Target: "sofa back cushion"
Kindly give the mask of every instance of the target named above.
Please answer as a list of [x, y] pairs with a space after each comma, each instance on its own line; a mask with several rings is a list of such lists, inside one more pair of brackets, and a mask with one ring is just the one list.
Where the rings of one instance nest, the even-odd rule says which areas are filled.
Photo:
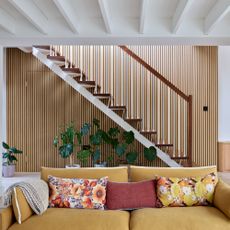
[[204, 176], [211, 173], [217, 173], [217, 169], [216, 166], [198, 167], [191, 167], [193, 168], [187, 167], [176, 168], [164, 167], [146, 167], [134, 166], [130, 166], [130, 181], [135, 182], [145, 180], [149, 180], [154, 179], [154, 176], [173, 177], [189, 177], [200, 176]]
[[96, 179], [100, 179], [100, 178], [108, 176], [108, 180], [110, 181], [119, 182], [128, 182], [128, 171], [127, 167], [114, 167], [108, 168], [110, 167], [104, 168], [78, 168], [74, 169], [54, 168], [50, 168], [42, 167], [41, 172], [41, 179], [46, 180], [44, 181], [48, 182], [48, 177], [49, 175], [57, 177], [65, 178], [69, 178]]
[[107, 198], [106, 205], [108, 209], [113, 210], [131, 210], [141, 208], [154, 208], [156, 205], [156, 195], [155, 182], [154, 180], [150, 180], [148, 181], [134, 182], [122, 183], [112, 182], [108, 182], [107, 187]]

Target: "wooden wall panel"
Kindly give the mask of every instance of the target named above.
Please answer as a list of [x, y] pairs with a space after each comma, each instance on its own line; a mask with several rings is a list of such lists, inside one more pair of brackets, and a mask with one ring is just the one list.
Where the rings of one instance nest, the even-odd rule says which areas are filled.
[[[7, 91], [8, 95], [8, 123], [8, 141], [23, 149], [24, 153], [20, 158], [18, 165], [18, 171], [38, 171], [41, 165], [57, 167], [63, 167], [65, 163], [58, 155], [57, 151], [52, 145], [52, 141], [57, 132], [59, 126], [69, 122], [73, 120], [79, 129], [82, 123], [92, 120], [92, 116], [100, 119], [105, 129], [115, 124], [52, 73], [31, 55], [23, 53], [16, 49], [8, 49], [7, 59], [8, 71]], [[153, 76], [117, 47], [111, 46], [61, 46], [55, 48], [68, 56], [70, 60], [83, 70], [91, 80], [95, 80], [102, 86], [103, 92], [110, 92], [114, 97], [113, 104], [118, 105], [128, 105], [128, 117], [139, 117], [143, 118], [142, 130], [158, 130], [157, 140], [165, 142], [173, 142], [175, 151], [182, 156], [187, 148], [186, 120], [187, 106], [185, 102], [178, 97], [173, 92], [163, 85]], [[136, 52], [144, 59], [187, 94], [193, 94], [193, 160], [200, 165], [209, 165], [217, 163], [217, 51], [215, 47], [169, 46], [129, 46], [132, 50]], [[142, 158], [144, 154], [139, 154], [138, 165], [150, 165]], [[103, 160], [112, 151], [104, 146]], [[144, 147], [135, 142], [136, 149], [141, 153]], [[152, 165], [164, 166], [162, 162], [158, 160]], [[209, 112], [202, 111], [204, 105], [208, 106]]]
[[[58, 167], [64, 167], [66, 162], [60, 157], [56, 149], [52, 146], [53, 140], [58, 131], [58, 128], [73, 121], [79, 130], [83, 122], [91, 122], [93, 117], [98, 118], [101, 122], [101, 126], [105, 129], [116, 126], [112, 120], [108, 118], [96, 108], [53, 73], [30, 54], [24, 53], [17, 49], [7, 49], [7, 128], [7, 141], [12, 145], [16, 146], [24, 151], [23, 155], [19, 156], [19, 160], [17, 164], [17, 171], [24, 171], [28, 172], [39, 171], [41, 166]], [[163, 162], [158, 159], [153, 163], [144, 161], [142, 152], [144, 147], [138, 143], [134, 143], [139, 153], [139, 157], [138, 164], [142, 165], [165, 166]], [[107, 156], [114, 155], [113, 151], [106, 146], [103, 146], [102, 160], [106, 160]], [[86, 166], [92, 166], [90, 159]], [[115, 165], [115, 162], [110, 162], [111, 166]], [[85, 142], [87, 145], [87, 138]]]

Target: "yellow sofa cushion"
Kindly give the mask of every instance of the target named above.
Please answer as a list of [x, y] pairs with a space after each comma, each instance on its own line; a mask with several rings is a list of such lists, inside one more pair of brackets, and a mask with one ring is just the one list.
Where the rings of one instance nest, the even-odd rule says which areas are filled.
[[29, 205], [21, 189], [16, 187], [14, 190], [12, 198], [12, 204], [14, 212], [15, 217], [18, 223], [20, 224], [31, 216], [32, 216], [34, 212], [33, 211]]
[[213, 207], [206, 207], [199, 206], [195, 207], [180, 207], [162, 208], [156, 209], [158, 208], [152, 208], [136, 210], [131, 213], [130, 226], [130, 230], [149, 230], [151, 229], [164, 230], [168, 229], [173, 230], [224, 230], [230, 229], [230, 220], [221, 212], [217, 209]]
[[12, 206], [2, 209], [0, 209], [0, 230], [7, 230], [15, 221], [13, 210]]
[[129, 212], [123, 211], [108, 211], [94, 210], [80, 209], [82, 210], [76, 209], [67, 209], [49, 208], [44, 214], [40, 216], [38, 215], [34, 215], [20, 225], [17, 223], [11, 226], [8, 230], [71, 230], [73, 229], [76, 230], [129, 230], [129, 216], [130, 216]]
[[227, 216], [230, 218], [230, 186], [222, 181], [223, 180], [219, 180], [219, 182], [217, 184], [214, 196], [214, 206], [218, 208], [220, 210]]
[[192, 167], [194, 168], [187, 167], [179, 168], [159, 167], [148, 167], [134, 166], [130, 166], [130, 179], [133, 183], [134, 182], [145, 180], [153, 179], [155, 175], [166, 177], [189, 177], [200, 176], [204, 176], [211, 173], [217, 173], [217, 169], [216, 166], [200, 167]]
[[41, 179], [46, 180], [44, 181], [48, 182], [48, 176], [51, 175], [57, 177], [68, 178], [72, 178], [93, 179], [99, 179], [103, 177], [108, 176], [109, 181], [120, 182], [128, 182], [128, 171], [127, 167], [121, 167], [101, 168], [80, 168], [74, 169], [54, 168], [50, 168], [42, 167], [41, 170]]
[[214, 190], [218, 181], [217, 175], [214, 172], [205, 176], [189, 177], [182, 178], [174, 177], [159, 177], [157, 180], [157, 188], [158, 206], [162, 207], [166, 207], [170, 206], [172, 207], [195, 206], [207, 206], [213, 203]]

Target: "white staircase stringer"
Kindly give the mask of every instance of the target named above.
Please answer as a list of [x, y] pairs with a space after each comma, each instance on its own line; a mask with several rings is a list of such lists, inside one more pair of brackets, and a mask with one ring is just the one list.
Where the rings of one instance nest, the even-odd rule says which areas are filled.
[[132, 127], [129, 123], [125, 122], [121, 117], [114, 112], [107, 106], [91, 93], [83, 86], [76, 81], [69, 75], [63, 71], [62, 70], [61, 68], [52, 61], [47, 58], [47, 56], [34, 47], [33, 48], [33, 52], [32, 50], [33, 55], [37, 58], [57, 75], [73, 88], [83, 96], [105, 114], [126, 131], [133, 131], [136, 140], [138, 141], [146, 147], [149, 148], [150, 146], [154, 146], [156, 148], [157, 152], [157, 157], [158, 157], [169, 166], [172, 167], [181, 167], [181, 165], [177, 163], [177, 162], [170, 158], [170, 156], [157, 147], [150, 141], [138, 131]]

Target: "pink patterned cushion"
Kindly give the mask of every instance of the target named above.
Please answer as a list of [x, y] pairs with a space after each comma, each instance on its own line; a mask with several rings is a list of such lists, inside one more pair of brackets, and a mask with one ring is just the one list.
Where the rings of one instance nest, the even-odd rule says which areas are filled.
[[107, 196], [106, 205], [108, 209], [115, 210], [129, 210], [141, 208], [154, 207], [156, 206], [156, 198], [155, 185], [155, 181], [151, 180], [150, 181], [134, 182], [126, 183], [108, 182], [107, 187]]
[[49, 175], [48, 179], [50, 190], [50, 194], [49, 203], [50, 207], [65, 208], [69, 208], [92, 209], [97, 209], [104, 210], [104, 207], [106, 199], [106, 187], [108, 179], [109, 178], [105, 177], [100, 179], [75, 179], [61, 178], [50, 176]]

